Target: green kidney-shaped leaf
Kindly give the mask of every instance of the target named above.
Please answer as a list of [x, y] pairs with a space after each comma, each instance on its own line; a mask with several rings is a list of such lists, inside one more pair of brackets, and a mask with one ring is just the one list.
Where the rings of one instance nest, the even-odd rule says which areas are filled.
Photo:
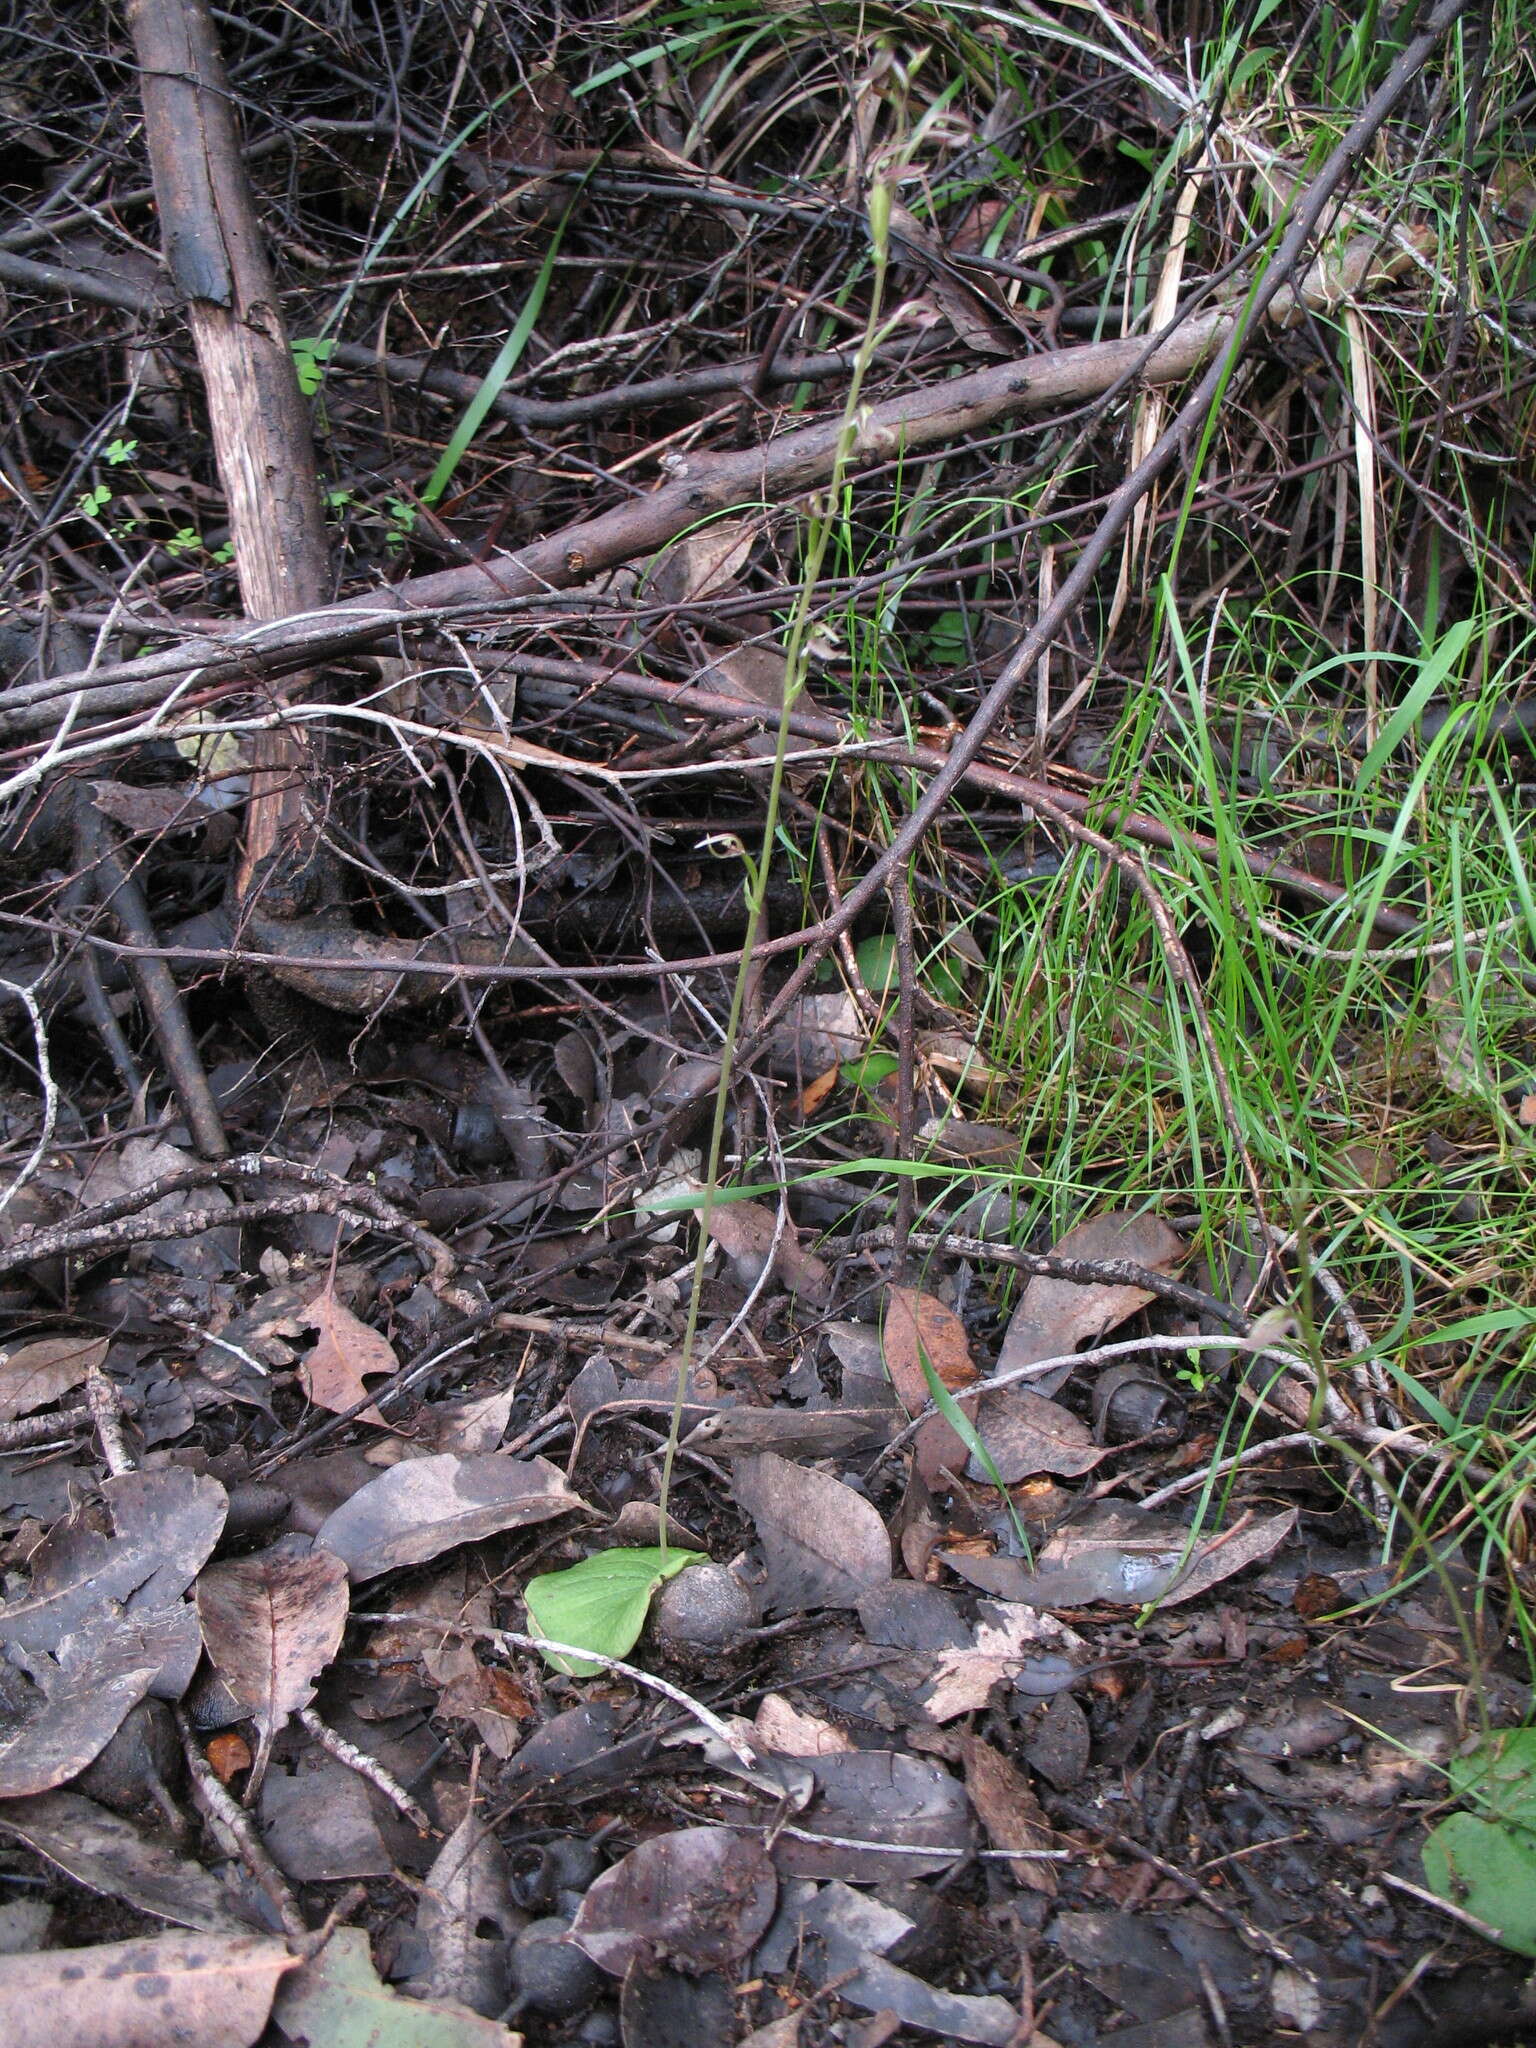
[[1536, 1727], [1504, 1731], [1469, 1754], [1452, 1759], [1447, 1769], [1455, 1796], [1476, 1803], [1488, 1818], [1536, 1833]]
[[[613, 1658], [623, 1658], [639, 1638], [656, 1588], [689, 1565], [703, 1561], [700, 1554], [671, 1548], [614, 1548], [594, 1554], [571, 1568], [531, 1579], [524, 1592], [532, 1632], [549, 1640]], [[546, 1662], [569, 1677], [597, 1676], [603, 1665], [545, 1650]]]
[[1523, 1831], [1509, 1828], [1460, 1812], [1437, 1825], [1424, 1844], [1422, 1859], [1427, 1882], [1436, 1895], [1472, 1914], [1494, 1928], [1503, 1944], [1522, 1954], [1536, 1956], [1536, 1839]]

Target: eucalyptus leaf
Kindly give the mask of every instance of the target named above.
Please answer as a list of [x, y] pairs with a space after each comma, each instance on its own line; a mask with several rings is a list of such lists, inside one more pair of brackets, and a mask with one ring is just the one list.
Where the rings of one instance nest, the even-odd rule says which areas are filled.
[[[531, 1579], [524, 1592], [532, 1634], [592, 1651], [603, 1657], [622, 1658], [634, 1646], [645, 1624], [653, 1595], [662, 1583], [692, 1564], [704, 1561], [700, 1553], [650, 1547], [613, 1549], [593, 1554], [573, 1567]], [[600, 1674], [603, 1665], [545, 1650], [546, 1662], [568, 1676], [589, 1677]]]

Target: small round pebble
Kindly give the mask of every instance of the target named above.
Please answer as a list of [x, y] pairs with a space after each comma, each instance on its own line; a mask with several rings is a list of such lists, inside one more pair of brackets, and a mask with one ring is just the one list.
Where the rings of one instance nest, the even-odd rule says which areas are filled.
[[651, 1630], [656, 1643], [671, 1655], [685, 1657], [728, 1655], [741, 1647], [748, 1632], [756, 1625], [757, 1615], [752, 1595], [726, 1566], [708, 1563], [687, 1568], [663, 1585], [652, 1607]]
[[510, 1951], [509, 1972], [520, 2006], [533, 2008], [555, 2017], [570, 2017], [596, 1998], [605, 1981], [603, 1973], [580, 1948], [564, 1939], [572, 1923], [563, 1916], [550, 1916], [531, 1921], [517, 1936]]

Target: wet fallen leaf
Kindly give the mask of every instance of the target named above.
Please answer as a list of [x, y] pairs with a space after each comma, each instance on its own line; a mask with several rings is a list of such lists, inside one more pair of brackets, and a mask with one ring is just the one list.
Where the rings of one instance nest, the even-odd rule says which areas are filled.
[[[315, 1404], [337, 1414], [347, 1412], [370, 1395], [364, 1379], [395, 1374], [399, 1361], [389, 1341], [342, 1305], [330, 1284], [299, 1315], [299, 1323], [318, 1332], [318, 1342], [298, 1367], [305, 1391]], [[384, 1417], [372, 1406], [362, 1411], [359, 1419], [384, 1426]]]
[[[1012, 1371], [1052, 1357], [1064, 1356], [1097, 1339], [1155, 1297], [1140, 1286], [1110, 1282], [1079, 1283], [1037, 1274], [1028, 1281], [1004, 1337], [997, 1364], [998, 1372]], [[1154, 1215], [1113, 1211], [1077, 1225], [1051, 1248], [1054, 1256], [1084, 1260], [1123, 1261], [1160, 1273], [1169, 1271], [1185, 1255], [1185, 1241]], [[1033, 1382], [1035, 1392], [1053, 1395], [1071, 1374], [1070, 1365]]]
[[891, 1577], [890, 1539], [880, 1515], [867, 1499], [827, 1474], [797, 1465], [768, 1452], [739, 1460], [732, 1471], [735, 1496], [753, 1520], [764, 1552], [768, 1577], [768, 1612], [776, 1615], [825, 1606], [856, 1606], [862, 1594]]
[[424, 1561], [452, 1547], [585, 1507], [556, 1468], [540, 1458], [521, 1460], [495, 1453], [464, 1457], [448, 1454], [399, 1463], [356, 1491], [325, 1519], [315, 1537], [315, 1545], [342, 1557], [354, 1582], [365, 1581], [393, 1569]]
[[287, 2041], [331, 2048], [521, 2048], [522, 2036], [495, 2022], [458, 2007], [432, 2005], [399, 1996], [380, 1981], [371, 1960], [367, 1933], [358, 1927], [339, 1927], [319, 1954], [293, 1972], [282, 1985], [273, 2006], [273, 2017]]
[[76, 1792], [60, 1790], [9, 1802], [0, 1809], [0, 1833], [19, 1838], [75, 1882], [98, 1894], [117, 1898], [147, 1914], [207, 1933], [246, 1933], [251, 1931], [234, 1909], [228, 1894], [210, 1873], [177, 1855], [164, 1839], [142, 1833], [134, 1823]]
[[103, 1365], [110, 1347], [109, 1339], [57, 1334], [16, 1348], [0, 1361], [0, 1422], [7, 1422], [55, 1402], [83, 1381], [89, 1372]]
[[520, 1925], [511, 1904], [507, 1858], [484, 1815], [472, 1810], [445, 1841], [425, 1879], [418, 1901], [415, 1932], [424, 1944], [430, 1961], [426, 1972], [409, 1980], [411, 1995], [430, 2002], [455, 2003], [492, 2018], [508, 2004], [507, 1950]]
[[10, 2048], [60, 2048], [152, 2048], [175, 2041], [195, 2041], [199, 2048], [248, 2048], [265, 2029], [279, 1980], [297, 1964], [284, 1943], [265, 1936], [176, 1935], [0, 1958], [0, 2036]]
[[279, 1550], [207, 1567], [197, 1581], [196, 1602], [208, 1656], [234, 1699], [257, 1726], [258, 1744], [248, 1796], [260, 1789], [274, 1740], [293, 1714], [312, 1701], [317, 1679], [339, 1650], [349, 1610], [347, 1568], [339, 1557], [319, 1549], [302, 1556]]
[[773, 1917], [778, 1882], [771, 1861], [753, 1837], [720, 1828], [685, 1829], [644, 1842], [596, 1880], [587, 1891], [572, 1928], [573, 1939], [605, 1972], [622, 1977], [638, 1955], [660, 1951], [687, 1967], [704, 1970], [730, 1963], [750, 1951]]
[[223, 1486], [177, 1465], [152, 1471], [127, 1473], [104, 1482], [100, 1490], [113, 1522], [111, 1535], [96, 1527], [83, 1511], [52, 1529], [32, 1555], [29, 1590], [0, 1609], [0, 1640], [27, 1650], [54, 1650], [64, 1637], [89, 1624], [107, 1602], [123, 1602], [133, 1595], [138, 1611], [168, 1606], [179, 1598], [213, 1550], [224, 1523], [228, 1500]]

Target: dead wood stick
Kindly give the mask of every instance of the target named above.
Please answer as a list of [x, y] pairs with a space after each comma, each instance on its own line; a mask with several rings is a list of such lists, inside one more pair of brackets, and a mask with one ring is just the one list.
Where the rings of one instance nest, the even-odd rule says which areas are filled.
[[[247, 617], [275, 618], [321, 607], [330, 593], [327, 544], [307, 405], [301, 394], [275, 285], [265, 254], [216, 33], [203, 0], [129, 0], [128, 17], [138, 60], [146, 138], [168, 266], [185, 302], [207, 394], [215, 456], [228, 504], [237, 576]], [[302, 824], [306, 765], [299, 735], [279, 727], [257, 739], [239, 882], [243, 897], [259, 864]]]
[[[273, 622], [267, 630], [232, 628], [227, 636], [207, 634], [147, 656], [14, 688], [0, 697], [0, 735], [48, 730], [78, 695], [87, 714], [98, 704], [116, 713], [156, 702], [167, 686], [197, 672], [200, 687], [271, 674], [362, 647], [391, 633], [398, 622], [451, 606], [484, 604], [561, 588], [668, 545], [685, 527], [744, 505], [777, 504], [817, 486], [829, 473], [842, 422], [836, 417], [773, 438], [758, 449], [718, 456], [692, 455], [672, 480], [653, 492], [510, 553], [430, 574]], [[1234, 315], [1219, 309], [1187, 319], [1154, 344], [1138, 339], [1098, 343], [1001, 363], [872, 405], [865, 411], [851, 462], [855, 470], [964, 438], [1010, 418], [1088, 402], [1129, 379], [1164, 385], [1186, 377], [1230, 334]]]
[[[1229, 855], [1212, 837], [1189, 829], [1176, 830], [1159, 819], [1105, 803], [1105, 799], [976, 760], [967, 766], [962, 777], [966, 785], [1030, 808], [1053, 807], [1079, 822], [1093, 817], [1101, 826], [1160, 851], [1193, 853], [1205, 864], [1218, 868]], [[611, 693], [717, 721], [753, 720], [759, 726], [775, 726], [779, 715], [766, 705], [685, 684], [677, 684], [596, 663], [519, 654], [507, 660], [520, 674], [573, 685], [596, 694]], [[802, 709], [803, 697], [788, 717], [790, 736], [839, 746], [858, 738], [860, 757], [936, 775], [950, 758], [940, 749], [918, 746], [868, 726], [858, 735], [845, 719], [819, 709]], [[1244, 848], [1243, 862], [1256, 879], [1329, 908], [1347, 902], [1351, 892], [1343, 885], [1260, 852]], [[1372, 915], [1372, 928], [1399, 937], [1419, 936], [1422, 920], [1399, 908], [1381, 904]], [[782, 950], [790, 941], [768, 943]], [[702, 964], [717, 965], [728, 955]]]
[[162, 1056], [197, 1150], [207, 1159], [218, 1160], [230, 1150], [221, 1117], [204, 1071], [179, 990], [165, 961], [152, 956], [157, 935], [138, 879], [125, 863], [112, 831], [86, 790], [80, 791], [76, 802], [76, 840], [103, 907], [114, 918], [127, 941], [145, 950], [127, 962], [127, 970]]

